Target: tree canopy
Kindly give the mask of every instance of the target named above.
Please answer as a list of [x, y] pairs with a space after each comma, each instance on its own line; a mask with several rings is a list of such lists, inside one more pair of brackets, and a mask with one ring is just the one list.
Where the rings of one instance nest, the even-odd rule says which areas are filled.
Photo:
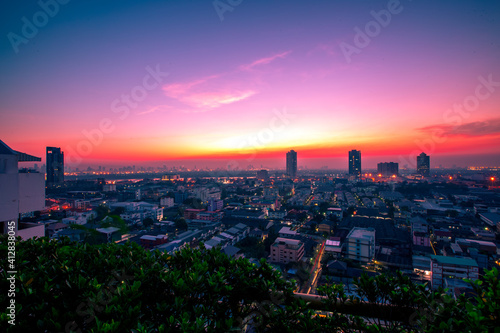
[[[499, 327], [500, 300], [498, 271], [494, 269], [486, 273], [483, 279], [473, 283], [477, 296], [473, 301], [462, 296], [455, 301], [443, 289], [431, 291], [424, 286], [415, 285], [402, 274], [371, 277], [364, 275], [355, 282], [357, 296], [345, 296], [343, 285], [328, 285], [318, 289], [323, 296], [316, 296], [319, 300], [310, 301], [293, 294], [294, 281], [285, 281], [279, 272], [262, 259], [257, 266], [246, 259], [232, 259], [221, 252], [220, 248], [204, 249], [184, 249], [171, 255], [148, 251], [134, 243], [93, 245], [75, 243], [65, 239], [58, 241], [43, 238], [16, 242], [16, 325], [8, 325], [10, 319], [5, 311], [0, 314], [0, 330], [7, 332], [213, 332], [244, 331], [249, 327], [258, 332], [323, 332], [342, 331], [346, 332], [413, 331], [444, 332], [452, 331], [471, 332], [493, 331]], [[7, 255], [0, 258], [1, 290], [9, 290]], [[1, 237], [0, 244], [1, 253], [7, 253], [7, 238]], [[5, 309], [9, 301], [6, 293], [0, 293], [0, 303]], [[319, 315], [314, 309], [320, 309], [328, 315]]]

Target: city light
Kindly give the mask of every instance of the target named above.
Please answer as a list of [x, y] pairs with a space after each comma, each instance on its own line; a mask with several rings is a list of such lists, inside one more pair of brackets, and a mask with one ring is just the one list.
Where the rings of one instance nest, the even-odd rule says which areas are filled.
[[[170, 329], [218, 331], [277, 331], [286, 326], [307, 327], [309, 331], [402, 330], [445, 326], [466, 332], [497, 327], [498, 316], [483, 309], [497, 300], [490, 295], [500, 259], [500, 144], [500, 82], [498, 41], [500, 1], [386, 1], [378, 4], [365, 1], [287, 1], [285, 9], [282, 3], [237, 0], [206, 1], [203, 6], [183, 1], [109, 1], [102, 7], [88, 1], [64, 6], [62, 0], [42, 0], [28, 7], [20, 1], [10, 1], [3, 12], [2, 87], [0, 106], [0, 245], [9, 249], [7, 258], [0, 256], [2, 275], [12, 290], [4, 294], [15, 331], [59, 330], [98, 331], [107, 326], [123, 332], [146, 326]], [[103, 290], [117, 310], [133, 308], [133, 315], [94, 304]], [[370, 276], [369, 284], [355, 282], [365, 269]], [[427, 302], [400, 302], [409, 294]], [[42, 302], [47, 292], [58, 297]], [[129, 296], [138, 285], [145, 291]], [[313, 318], [314, 311], [326, 320]]]

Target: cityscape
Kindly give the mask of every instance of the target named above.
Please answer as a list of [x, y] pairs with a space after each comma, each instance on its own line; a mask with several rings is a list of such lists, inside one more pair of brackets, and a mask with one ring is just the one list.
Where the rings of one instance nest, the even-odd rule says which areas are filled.
[[364, 3], [277, 1], [271, 3], [221, 0], [202, 2], [137, 1], [76, 3], [59, 0], [43, 0], [29, 4], [6, 4], [2, 18], [5, 37], [0, 46], [2, 79], [0, 96], [0, 272], [2, 288], [0, 330], [7, 332], [386, 332], [492, 332], [500, 328], [500, 127], [499, 4], [486, 1], [377, 1]]

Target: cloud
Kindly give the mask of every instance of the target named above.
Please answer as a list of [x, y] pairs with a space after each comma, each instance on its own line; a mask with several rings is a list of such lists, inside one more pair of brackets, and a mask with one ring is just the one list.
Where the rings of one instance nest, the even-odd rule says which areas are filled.
[[289, 55], [292, 51], [289, 50], [269, 57], [259, 59], [249, 64], [244, 65], [240, 66], [240, 70], [247, 71], [252, 69], [257, 66], [264, 65], [268, 64], [275, 60], [280, 58], [284, 58]]
[[445, 124], [435, 125], [419, 128], [417, 129], [422, 132], [431, 132], [437, 130], [441, 131], [444, 135], [453, 136], [459, 136], [478, 137], [483, 136], [500, 134], [500, 118], [493, 118], [482, 121], [471, 122], [455, 126]]
[[184, 102], [198, 108], [208, 108], [213, 109], [225, 104], [229, 104], [237, 102], [248, 98], [252, 96], [257, 92], [250, 90], [248, 91], [231, 91], [211, 92], [207, 92], [195, 94], [192, 94], [183, 98]]
[[[187, 106], [195, 109], [188, 112], [205, 111], [245, 100], [259, 93], [258, 89], [259, 81], [254, 75], [260, 75], [251, 70], [257, 67], [269, 64], [277, 59], [282, 59], [289, 55], [292, 51], [287, 51], [256, 60], [249, 64], [241, 65], [231, 72], [221, 73], [182, 83], [173, 83], [165, 85], [162, 88], [166, 96], [176, 100]], [[142, 113], [143, 114], [154, 112], [157, 110], [151, 109]]]
[[183, 95], [188, 93], [196, 86], [201, 85], [209, 81], [220, 77], [222, 75], [213, 75], [193, 81], [185, 83], [176, 83], [163, 86], [162, 88], [165, 92], [166, 95], [173, 98], [177, 98]]
[[152, 113], [159, 111], [161, 112], [165, 112], [170, 110], [174, 107], [167, 105], [159, 105], [148, 109], [148, 110], [136, 113], [138, 114], [136, 115], [144, 115]]

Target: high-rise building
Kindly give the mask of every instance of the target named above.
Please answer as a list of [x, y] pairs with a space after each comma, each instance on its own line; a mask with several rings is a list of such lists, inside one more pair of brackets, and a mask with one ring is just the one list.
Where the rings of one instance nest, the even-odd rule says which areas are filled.
[[64, 154], [60, 148], [52, 147], [46, 147], [46, 165], [47, 163], [46, 172], [46, 185], [49, 186], [60, 184], [64, 182]]
[[377, 168], [377, 172], [383, 176], [385, 177], [396, 176], [398, 175], [398, 163], [392, 162], [386, 162], [382, 163], [378, 163]]
[[426, 177], [430, 175], [430, 157], [424, 153], [423, 152], [418, 156], [417, 157], [417, 172], [423, 176], [427, 176]]
[[293, 150], [290, 151], [286, 153], [286, 173], [289, 177], [294, 178], [296, 177], [297, 169], [297, 154], [298, 153]]
[[350, 151], [349, 152], [349, 175], [360, 176], [361, 172], [361, 151], [356, 150], [352, 150]]

